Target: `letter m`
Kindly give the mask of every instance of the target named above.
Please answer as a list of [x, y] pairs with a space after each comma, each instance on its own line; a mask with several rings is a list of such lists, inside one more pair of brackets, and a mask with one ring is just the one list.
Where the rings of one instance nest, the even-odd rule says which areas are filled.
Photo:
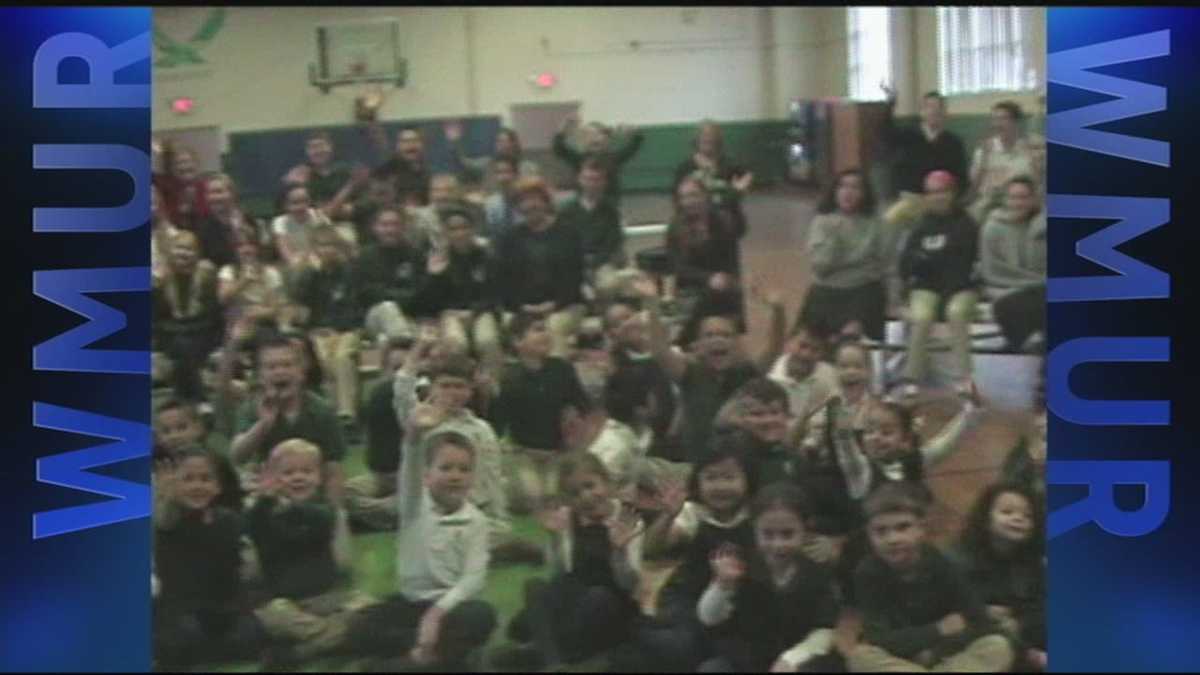
[[36, 370], [129, 374], [150, 374], [150, 351], [83, 349], [89, 345], [124, 329], [127, 324], [125, 314], [88, 297], [84, 293], [119, 292], [144, 292], [150, 290], [150, 270], [144, 267], [39, 271], [34, 273], [33, 286], [34, 294], [88, 319], [85, 323], [35, 346], [33, 350], [33, 366]]
[[1053, 53], [1048, 56], [1048, 82], [1113, 96], [1117, 99], [1050, 114], [1046, 124], [1048, 142], [1165, 167], [1170, 167], [1170, 143], [1086, 128], [1095, 125], [1166, 110], [1166, 88], [1088, 71], [1095, 68], [1169, 55], [1169, 29], [1145, 34]]
[[100, 502], [39, 513], [33, 515], [33, 539], [40, 539], [150, 516], [151, 491], [149, 486], [92, 473], [89, 469], [148, 456], [151, 434], [149, 426], [96, 414], [35, 402], [33, 408], [34, 427], [110, 439], [115, 442], [37, 459], [37, 481], [115, 498]]
[[1090, 219], [1114, 219], [1118, 221], [1076, 242], [1076, 252], [1078, 256], [1118, 273], [1114, 275], [1099, 275], [1075, 277], [1050, 277], [1047, 282], [1047, 302], [1070, 302], [1168, 298], [1170, 294], [1170, 278], [1168, 274], [1118, 251], [1116, 247], [1166, 223], [1170, 217], [1170, 199], [1053, 194], [1048, 196], [1047, 215], [1051, 218]]

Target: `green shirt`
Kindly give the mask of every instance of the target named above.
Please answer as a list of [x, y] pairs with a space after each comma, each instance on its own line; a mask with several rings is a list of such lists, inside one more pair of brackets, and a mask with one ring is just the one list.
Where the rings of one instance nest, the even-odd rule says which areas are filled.
[[[259, 447], [255, 451], [255, 461], [265, 462], [272, 449], [285, 440], [297, 438], [313, 443], [319, 448], [325, 462], [340, 462], [346, 454], [345, 443], [340, 424], [334, 409], [320, 397], [305, 390], [298, 414], [292, 419], [281, 413], [272, 428], [268, 431]], [[258, 422], [257, 401], [251, 398], [238, 410], [236, 430], [239, 435], [253, 427]]]

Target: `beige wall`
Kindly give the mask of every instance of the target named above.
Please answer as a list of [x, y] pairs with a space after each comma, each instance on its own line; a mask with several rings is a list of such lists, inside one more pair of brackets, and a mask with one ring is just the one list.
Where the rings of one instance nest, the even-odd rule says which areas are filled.
[[[686, 122], [708, 117], [724, 121], [784, 118], [791, 99], [842, 96], [846, 94], [845, 11], [834, 7], [676, 7], [382, 8], [307, 7], [285, 8], [229, 7], [224, 28], [203, 52], [208, 66], [155, 71], [155, 127], [165, 129], [217, 126], [226, 131], [349, 123], [354, 92], [346, 88], [324, 95], [308, 84], [308, 66], [315, 61], [315, 27], [320, 23], [379, 18], [400, 18], [402, 50], [409, 61], [409, 81], [403, 89], [390, 88], [382, 117], [394, 119], [480, 114], [507, 116], [510, 103], [582, 101], [585, 118], [639, 124]], [[937, 87], [936, 22], [933, 8], [899, 8], [895, 37], [900, 114], [915, 113], [918, 93]], [[187, 38], [208, 13], [207, 8], [155, 8], [156, 23], [176, 39]], [[1036, 111], [1037, 93], [954, 97], [950, 109], [956, 113], [986, 112], [997, 99], [1014, 98]], [[534, 88], [526, 78], [547, 69], [559, 77], [559, 85], [548, 92]], [[169, 100], [186, 95], [196, 99], [195, 112], [184, 117], [170, 113]], [[1035, 22], [1036, 53], [1044, 60], [1045, 18]]]

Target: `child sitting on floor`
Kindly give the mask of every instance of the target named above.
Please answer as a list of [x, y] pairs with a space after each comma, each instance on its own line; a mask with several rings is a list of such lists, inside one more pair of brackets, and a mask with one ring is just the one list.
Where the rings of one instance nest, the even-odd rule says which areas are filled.
[[274, 643], [265, 655], [266, 666], [278, 665], [335, 651], [345, 646], [350, 616], [375, 602], [359, 590], [338, 587], [349, 567], [351, 554], [347, 516], [343, 510], [331, 505], [323, 491], [321, 452], [314, 444], [300, 439], [290, 439], [279, 444], [271, 452], [257, 489], [258, 497], [248, 514], [248, 530], [261, 562], [264, 588], [270, 600], [254, 612]]
[[926, 672], [930, 669], [953, 672], [999, 672], [1008, 669], [1013, 661], [1013, 647], [985, 611], [984, 606], [959, 569], [927, 542], [925, 526], [927, 498], [912, 482], [886, 482], [869, 496], [864, 507], [872, 552], [858, 567], [854, 576], [854, 595], [864, 620], [862, 639], [847, 655], [850, 672]]

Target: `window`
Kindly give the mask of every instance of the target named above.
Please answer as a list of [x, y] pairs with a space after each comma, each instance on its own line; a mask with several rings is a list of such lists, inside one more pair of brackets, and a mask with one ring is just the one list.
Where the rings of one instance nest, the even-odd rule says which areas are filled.
[[885, 96], [880, 87], [881, 82], [892, 83], [891, 9], [887, 7], [847, 7], [848, 49], [848, 90], [850, 99], [864, 101], [883, 100]]
[[939, 90], [946, 95], [1034, 89], [1037, 85], [1037, 77], [1029, 55], [1029, 23], [1036, 8], [998, 7], [938, 7], [937, 12], [939, 67]]

